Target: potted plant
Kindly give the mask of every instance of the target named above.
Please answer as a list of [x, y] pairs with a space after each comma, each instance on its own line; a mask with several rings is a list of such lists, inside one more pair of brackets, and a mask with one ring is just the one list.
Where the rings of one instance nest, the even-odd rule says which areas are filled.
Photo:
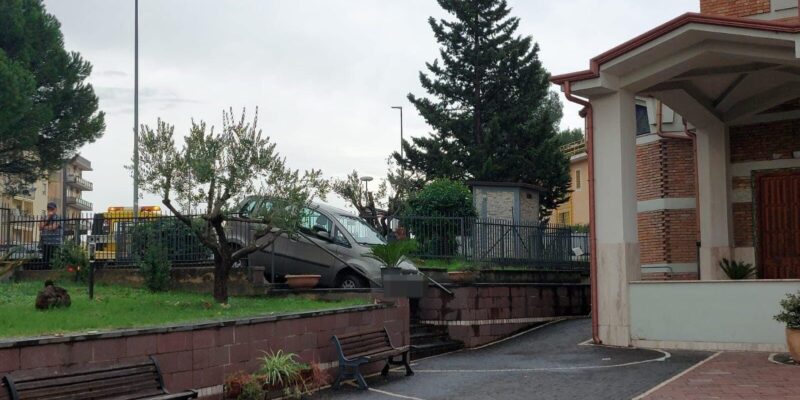
[[466, 262], [459, 269], [452, 271], [448, 271], [448, 277], [451, 282], [455, 284], [465, 284], [474, 282], [477, 278], [480, 273], [480, 269], [478, 265], [474, 263], [470, 263]]
[[242, 371], [238, 371], [226, 377], [223, 386], [223, 391], [225, 399], [237, 399], [242, 394], [243, 390], [250, 382], [254, 380], [253, 376]]
[[306, 275], [287, 275], [285, 276], [288, 286], [294, 289], [310, 289], [316, 287], [319, 282], [321, 275], [304, 274]]
[[424, 296], [424, 292], [427, 286], [427, 278], [415, 269], [405, 269], [401, 268], [403, 263], [410, 263], [408, 256], [417, 249], [417, 242], [414, 240], [400, 240], [385, 244], [375, 245], [364, 256], [372, 258], [382, 263], [381, 273], [385, 297], [401, 297], [420, 298]]
[[775, 320], [786, 324], [786, 333], [787, 345], [790, 355], [794, 361], [800, 363], [800, 291], [794, 294], [787, 294], [785, 298], [780, 301], [782, 312], [774, 316]]
[[755, 275], [756, 269], [752, 264], [741, 261], [734, 261], [723, 258], [719, 263], [720, 267], [727, 276], [732, 280], [738, 280], [747, 279]]

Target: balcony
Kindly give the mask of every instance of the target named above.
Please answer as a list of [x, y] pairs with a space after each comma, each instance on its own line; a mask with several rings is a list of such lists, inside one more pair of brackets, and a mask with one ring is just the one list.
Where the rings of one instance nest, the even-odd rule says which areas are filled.
[[561, 150], [567, 157], [571, 157], [586, 152], [586, 141], [583, 139], [561, 146]]
[[71, 164], [75, 167], [81, 170], [86, 171], [92, 171], [92, 169], [91, 162], [85, 158], [79, 155], [77, 155], [71, 160]]
[[92, 211], [93, 207], [92, 203], [83, 199], [79, 197], [67, 197], [67, 205], [71, 207], [76, 208], [82, 211]]
[[73, 176], [68, 176], [66, 180], [67, 184], [71, 186], [76, 189], [83, 191], [93, 191], [93, 183], [89, 181], [82, 178], [82, 177], [75, 175], [71, 175]]

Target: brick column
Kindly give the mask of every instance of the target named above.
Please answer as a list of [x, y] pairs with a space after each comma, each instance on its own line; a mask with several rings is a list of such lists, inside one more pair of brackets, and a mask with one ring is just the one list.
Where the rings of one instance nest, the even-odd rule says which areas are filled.
[[700, 202], [699, 206], [701, 234], [700, 263], [700, 280], [726, 279], [718, 265], [719, 260], [724, 257], [729, 258], [732, 246], [731, 211], [729, 200], [729, 148], [728, 131], [724, 125], [718, 123], [697, 129], [698, 175]]
[[637, 235], [637, 204], [635, 192], [636, 180], [635, 106], [633, 93], [620, 91], [614, 94], [592, 99], [595, 125], [594, 143], [595, 199], [596, 213], [594, 223], [596, 227], [598, 274], [598, 301], [599, 325], [600, 339], [606, 344], [624, 346], [630, 345], [630, 329], [628, 299], [628, 282], [640, 279], [639, 247]]

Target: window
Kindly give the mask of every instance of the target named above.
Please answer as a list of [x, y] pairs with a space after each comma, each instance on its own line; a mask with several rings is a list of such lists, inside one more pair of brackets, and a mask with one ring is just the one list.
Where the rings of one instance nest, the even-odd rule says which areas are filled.
[[385, 242], [382, 236], [370, 225], [361, 219], [353, 216], [340, 214], [335, 216], [339, 222], [352, 236], [356, 242], [366, 245], [384, 244]]
[[642, 135], [650, 133], [650, 124], [646, 105], [635, 105], [636, 117], [636, 135]]
[[563, 212], [559, 214], [558, 215], [558, 223], [562, 225], [569, 225], [571, 221], [570, 220], [570, 212], [566, 211], [568, 212]]
[[334, 240], [335, 243], [343, 246], [350, 247], [350, 243], [349, 242], [342, 231], [342, 230], [337, 228], [335, 231]]
[[581, 170], [579, 169], [578, 168], [575, 172], [575, 186], [576, 190], [580, 190], [581, 188]]
[[248, 216], [254, 211], [257, 201], [256, 199], [250, 199], [242, 205], [239, 211], [239, 213], [243, 216]]
[[306, 208], [304, 211], [300, 226], [301, 230], [307, 231], [315, 234], [321, 231], [331, 233], [333, 228], [333, 223], [329, 218], [323, 215], [318, 211]]

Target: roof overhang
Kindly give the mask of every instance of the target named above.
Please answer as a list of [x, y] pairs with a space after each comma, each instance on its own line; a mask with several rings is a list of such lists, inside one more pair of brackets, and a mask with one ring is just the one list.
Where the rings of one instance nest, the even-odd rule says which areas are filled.
[[622, 90], [660, 99], [694, 123], [710, 118], [730, 124], [745, 121], [763, 111], [800, 96], [800, 26], [793, 23], [712, 16], [688, 12], [592, 59], [588, 70], [551, 77], [553, 83], [563, 85], [568, 81], [572, 93], [589, 99]]

